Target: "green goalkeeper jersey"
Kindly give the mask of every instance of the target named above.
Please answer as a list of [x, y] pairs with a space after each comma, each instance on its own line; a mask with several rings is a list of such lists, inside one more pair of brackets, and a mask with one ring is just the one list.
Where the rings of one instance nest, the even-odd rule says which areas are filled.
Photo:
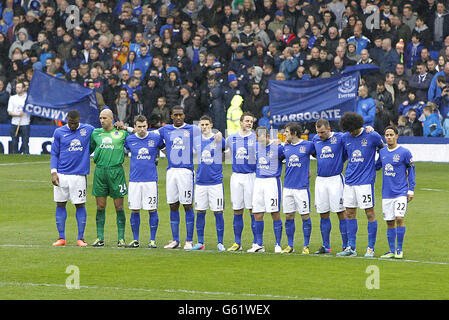
[[125, 130], [118, 130], [115, 128], [110, 131], [107, 131], [102, 128], [97, 128], [92, 132], [91, 136], [90, 151], [94, 153], [94, 162], [97, 166], [102, 167], [111, 167], [122, 164], [124, 160], [124, 142], [129, 133]]

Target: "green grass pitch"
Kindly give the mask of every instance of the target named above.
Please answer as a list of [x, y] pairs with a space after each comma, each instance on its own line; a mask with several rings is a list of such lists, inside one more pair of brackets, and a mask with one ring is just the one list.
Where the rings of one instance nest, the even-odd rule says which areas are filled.
[[[271, 217], [266, 215], [264, 239], [267, 252], [259, 254], [216, 252], [215, 219], [209, 211], [206, 217], [206, 250], [201, 252], [187, 252], [182, 249], [168, 250], [162, 248], [171, 238], [168, 206], [165, 201], [165, 178], [166, 160], [162, 158], [159, 164], [159, 227], [157, 237], [158, 249], [147, 249], [149, 237], [148, 212], [141, 213], [141, 247], [135, 249], [117, 248], [115, 216], [112, 200], [108, 200], [105, 236], [106, 245], [102, 248], [80, 248], [75, 245], [77, 232], [74, 207], [69, 203], [66, 227], [67, 247], [52, 247], [52, 243], [57, 237], [54, 215], [55, 207], [51, 182], [49, 156], [0, 156], [0, 258], [0, 299], [10, 300], [23, 299], [159, 299], [237, 300], [370, 299], [379, 300], [412, 299], [449, 299], [449, 283], [445, 280], [449, 270], [447, 219], [449, 190], [447, 175], [449, 164], [416, 163], [417, 183], [414, 199], [407, 210], [403, 260], [363, 259], [364, 250], [367, 244], [366, 218], [364, 212], [358, 211], [359, 226], [357, 240], [359, 257], [346, 258], [334, 256], [342, 248], [336, 214], [332, 215], [331, 243], [333, 251], [331, 256], [302, 255], [302, 225], [298, 215], [296, 221], [295, 253], [288, 255], [273, 254], [274, 238]], [[381, 177], [379, 171], [376, 186], [376, 212], [379, 223], [376, 247], [376, 258], [387, 251], [386, 225], [381, 216]], [[226, 208], [225, 213], [225, 247], [233, 244], [232, 213], [229, 196], [230, 165], [225, 165]], [[88, 216], [85, 237], [90, 245], [95, 238], [95, 199], [90, 194], [87, 201]], [[318, 214], [312, 209], [311, 252], [317, 250], [321, 244]], [[243, 246], [247, 250], [252, 240], [248, 215], [245, 211]], [[132, 236], [129, 221], [129, 211], [126, 207], [126, 242], [130, 241]], [[317, 164], [312, 160], [311, 196], [313, 206], [313, 186]], [[180, 239], [185, 237], [184, 213], [181, 208]], [[88, 177], [88, 191], [91, 192], [93, 174]], [[129, 159], [125, 159], [125, 171], [129, 173]], [[285, 227], [281, 246], [286, 246]]]

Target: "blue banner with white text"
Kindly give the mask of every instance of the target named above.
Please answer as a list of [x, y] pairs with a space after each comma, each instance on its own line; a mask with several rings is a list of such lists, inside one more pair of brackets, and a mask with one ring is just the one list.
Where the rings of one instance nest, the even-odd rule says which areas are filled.
[[307, 80], [295, 80], [287, 81], [269, 80], [269, 98], [270, 114], [273, 124], [284, 124], [290, 122], [314, 122], [320, 118], [324, 118], [330, 121], [339, 120], [344, 113], [348, 111], [355, 111], [359, 84], [360, 72], [356, 71], [346, 73], [328, 78], [319, 78]]
[[98, 110], [95, 91], [82, 86], [77, 83], [71, 82], [49, 75], [38, 70], [35, 70], [29, 87], [25, 104], [24, 111], [32, 115], [44, 118], [67, 122], [67, 115], [70, 110], [75, 109], [79, 111], [81, 115], [81, 122], [90, 124], [95, 127], [100, 127]]

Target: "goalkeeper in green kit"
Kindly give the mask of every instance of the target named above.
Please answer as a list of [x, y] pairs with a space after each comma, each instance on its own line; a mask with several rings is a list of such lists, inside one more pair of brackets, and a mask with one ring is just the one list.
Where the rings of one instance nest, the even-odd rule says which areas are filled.
[[126, 220], [123, 203], [124, 203], [124, 198], [128, 193], [124, 170], [122, 164], [124, 160], [124, 144], [125, 140], [128, 135], [128, 131], [116, 129], [113, 124], [113, 115], [112, 111], [104, 108], [99, 117], [102, 128], [95, 129], [91, 134], [90, 151], [94, 153], [94, 163], [96, 164], [93, 181], [92, 193], [96, 198], [97, 211], [96, 218], [97, 238], [91, 246], [100, 247], [104, 246], [105, 210], [108, 196], [112, 197], [116, 211], [116, 220], [118, 235], [118, 247], [126, 247], [124, 237]]

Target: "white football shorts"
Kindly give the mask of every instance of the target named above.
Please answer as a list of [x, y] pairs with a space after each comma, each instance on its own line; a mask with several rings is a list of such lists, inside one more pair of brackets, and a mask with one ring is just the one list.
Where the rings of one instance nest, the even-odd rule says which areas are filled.
[[166, 195], [168, 204], [172, 204], [178, 202], [178, 201], [182, 204], [193, 204], [194, 180], [194, 174], [191, 170], [184, 168], [169, 168], [166, 173]]
[[382, 205], [383, 219], [386, 221], [391, 221], [398, 217], [404, 217], [406, 212], [407, 206], [407, 197], [405, 196], [401, 196], [393, 199], [383, 199], [382, 201]]
[[252, 208], [253, 206], [252, 213], [271, 213], [280, 211], [281, 203], [281, 184], [280, 179], [275, 177], [269, 178], [256, 178], [254, 184], [253, 195]]
[[59, 182], [59, 186], [54, 186], [54, 202], [67, 202], [69, 199], [72, 204], [81, 204], [86, 203], [87, 185], [87, 180], [86, 176], [82, 175], [70, 175], [58, 173]]
[[343, 199], [344, 181], [342, 175], [334, 175], [336, 176], [325, 177], [321, 177], [317, 176], [315, 182], [315, 206], [317, 213], [337, 212], [342, 212], [346, 209], [343, 204]]
[[364, 185], [358, 185], [354, 186], [346, 185], [344, 186], [343, 197], [343, 205], [347, 208], [355, 208], [366, 209], [374, 207], [374, 184], [368, 184]]
[[255, 177], [255, 173], [245, 173], [247, 174], [239, 173], [232, 173], [230, 180], [230, 192], [232, 207], [233, 210], [252, 209], [252, 204], [253, 192]]
[[196, 184], [195, 187], [194, 200], [195, 198], [195, 209], [200, 211], [204, 211], [210, 208], [211, 211], [216, 212], [223, 212], [224, 208], [224, 195], [223, 184], [209, 185], [200, 185]]
[[128, 206], [130, 210], [156, 210], [158, 205], [158, 190], [156, 181], [144, 182], [133, 182], [129, 181], [128, 198]]
[[297, 212], [301, 215], [310, 214], [310, 193], [308, 189], [293, 189], [284, 187], [282, 194], [282, 204], [284, 213], [293, 213]]

